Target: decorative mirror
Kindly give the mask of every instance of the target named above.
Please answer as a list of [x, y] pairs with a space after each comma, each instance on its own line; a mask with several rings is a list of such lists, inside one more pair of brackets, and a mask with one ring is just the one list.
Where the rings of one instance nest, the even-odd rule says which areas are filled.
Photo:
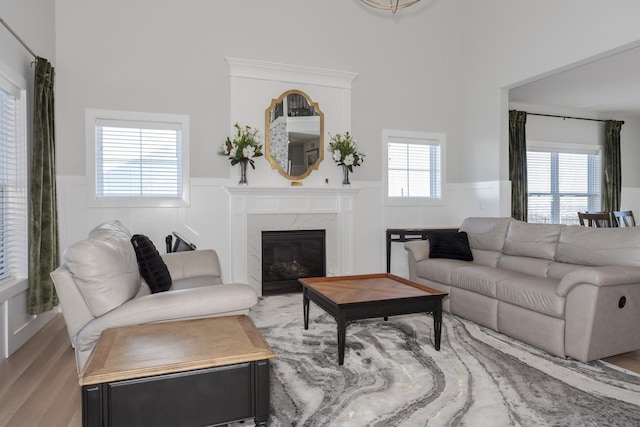
[[298, 90], [290, 90], [285, 92], [278, 98], [273, 100], [265, 112], [265, 154], [273, 169], [277, 169], [280, 174], [289, 180], [301, 180], [308, 176], [313, 170], [317, 170], [324, 157], [324, 115], [316, 103], [312, 101], [306, 93]]

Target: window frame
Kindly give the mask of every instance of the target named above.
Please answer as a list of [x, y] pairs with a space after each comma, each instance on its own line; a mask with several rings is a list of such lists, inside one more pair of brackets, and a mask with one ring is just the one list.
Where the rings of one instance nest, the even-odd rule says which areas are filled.
[[[190, 145], [189, 130], [189, 116], [185, 115], [107, 110], [87, 109], [85, 113], [86, 145], [86, 199], [88, 207], [185, 207], [190, 205], [190, 186], [189, 149]], [[181, 129], [182, 157], [181, 173], [182, 183], [182, 197], [171, 198], [163, 197], [98, 197], [96, 191], [96, 128], [98, 120], [128, 121], [146, 123], [179, 124]]]
[[[445, 206], [446, 161], [446, 134], [442, 133], [418, 131], [398, 130], [382, 129], [383, 173], [383, 204], [386, 206]], [[438, 144], [426, 144], [418, 142], [412, 142], [418, 145], [438, 145], [440, 148], [440, 197], [389, 197], [389, 160], [388, 144], [395, 139], [402, 139], [420, 141], [436, 141]]]
[[15, 98], [16, 124], [16, 139], [15, 143], [16, 155], [15, 187], [19, 205], [16, 213], [17, 221], [12, 221], [10, 239], [13, 244], [7, 255], [9, 270], [8, 275], [0, 279], [0, 291], [18, 285], [26, 289], [28, 285], [28, 266], [27, 261], [29, 257], [28, 225], [29, 209], [29, 183], [28, 178], [29, 170], [27, 110], [27, 81], [22, 77], [13, 73], [4, 63], [0, 61], [0, 85]]
[[[601, 201], [602, 191], [602, 166], [603, 146], [596, 144], [590, 144], [568, 143], [534, 140], [527, 140], [527, 152], [532, 151], [548, 153], [562, 153], [571, 154], [594, 155], [598, 155], [600, 158], [600, 193], [598, 196]], [[556, 198], [553, 192], [549, 193], [553, 198]], [[552, 188], [553, 190], [553, 176], [550, 178], [552, 182]], [[529, 199], [529, 188], [527, 191], [527, 196]], [[552, 223], [555, 224], [564, 224], [562, 223]], [[559, 184], [556, 182], [555, 187]], [[527, 169], [530, 167], [527, 164]], [[590, 183], [587, 184], [589, 187]]]

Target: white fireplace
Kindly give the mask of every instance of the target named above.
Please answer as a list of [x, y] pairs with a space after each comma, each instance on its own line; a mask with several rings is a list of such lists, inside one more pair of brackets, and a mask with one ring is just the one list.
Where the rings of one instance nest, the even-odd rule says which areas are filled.
[[324, 229], [326, 233], [326, 268], [328, 276], [352, 274], [354, 261], [353, 205], [358, 189], [321, 187], [315, 188], [293, 187], [225, 187], [230, 199], [230, 233], [232, 269], [231, 281], [249, 283], [260, 295], [262, 291], [261, 252], [261, 231], [317, 229]]

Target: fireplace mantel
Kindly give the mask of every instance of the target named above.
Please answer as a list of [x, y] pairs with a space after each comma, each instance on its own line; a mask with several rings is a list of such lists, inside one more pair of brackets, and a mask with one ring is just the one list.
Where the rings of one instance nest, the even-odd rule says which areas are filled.
[[353, 218], [354, 201], [359, 189], [355, 188], [317, 187], [251, 187], [229, 186], [224, 188], [229, 196], [230, 222], [232, 275], [231, 281], [249, 283], [261, 295], [261, 284], [257, 278], [249, 276], [249, 237], [247, 233], [250, 217], [257, 215], [297, 215], [304, 216], [306, 226], [313, 226], [315, 216], [319, 220], [328, 214], [335, 215], [335, 236], [331, 236], [337, 243], [337, 264], [332, 274], [353, 274], [354, 247]]
[[[245, 214], [268, 213], [340, 213], [345, 207], [340, 204], [350, 203], [359, 190], [352, 188], [312, 187], [237, 187], [225, 187], [226, 192], [231, 196], [231, 212]], [[347, 206], [348, 210], [351, 211], [351, 206]]]

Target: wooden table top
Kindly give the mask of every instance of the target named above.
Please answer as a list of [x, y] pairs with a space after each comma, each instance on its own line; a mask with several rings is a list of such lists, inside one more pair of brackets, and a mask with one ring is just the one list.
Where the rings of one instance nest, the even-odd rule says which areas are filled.
[[108, 329], [102, 333], [92, 353], [80, 378], [80, 385], [87, 385], [214, 367], [274, 358], [275, 355], [250, 318], [244, 315], [230, 316], [149, 324]]
[[301, 283], [315, 290], [339, 305], [357, 303], [378, 301], [436, 295], [447, 295], [447, 293], [434, 289], [388, 273], [375, 274], [298, 279]]

